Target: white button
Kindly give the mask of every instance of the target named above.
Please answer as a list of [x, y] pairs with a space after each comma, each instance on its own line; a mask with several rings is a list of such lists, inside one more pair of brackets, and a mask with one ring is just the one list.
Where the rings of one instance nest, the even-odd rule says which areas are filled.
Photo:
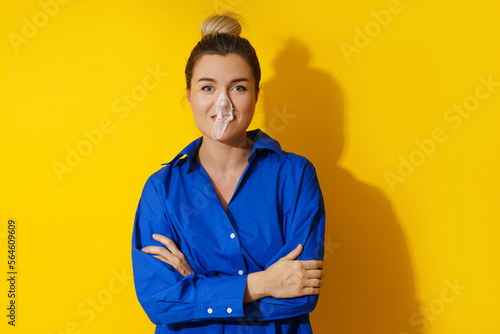
[[231, 239], [234, 239], [236, 235], [233, 233], [231, 233], [230, 236]]
[[244, 274], [243, 270], [239, 270], [238, 273], [239, 275], [243, 275]]
[[232, 310], [229, 306], [227, 309], [227, 313], [232, 313]]
[[211, 314], [213, 313], [213, 309], [212, 308], [208, 308], [207, 311], [210, 315]]

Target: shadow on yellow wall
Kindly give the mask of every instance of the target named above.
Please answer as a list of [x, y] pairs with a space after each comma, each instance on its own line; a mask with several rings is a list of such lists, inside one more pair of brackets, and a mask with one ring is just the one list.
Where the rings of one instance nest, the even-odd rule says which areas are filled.
[[283, 149], [305, 156], [315, 165], [325, 200], [327, 216], [325, 248], [325, 280], [319, 303], [311, 318], [315, 333], [392, 334], [422, 333], [423, 328], [418, 324], [418, 318], [410, 319], [420, 307], [415, 296], [415, 281], [408, 247], [405, 236], [389, 201], [380, 190], [357, 179], [346, 169], [338, 165], [345, 143], [345, 102], [340, 86], [330, 74], [310, 67], [311, 52], [297, 39], [291, 37], [275, 60], [276, 76], [262, 84], [262, 94], [266, 132], [280, 141]]

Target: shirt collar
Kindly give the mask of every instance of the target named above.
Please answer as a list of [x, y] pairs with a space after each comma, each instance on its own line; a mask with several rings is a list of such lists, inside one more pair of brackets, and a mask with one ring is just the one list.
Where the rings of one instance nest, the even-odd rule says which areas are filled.
[[[247, 131], [247, 138], [254, 142], [251, 154], [249, 157], [249, 162], [254, 158], [258, 151], [263, 150], [270, 150], [275, 152], [281, 155], [285, 155], [285, 153], [281, 148], [279, 142], [272, 138], [268, 135], [259, 129], [254, 129], [256, 130]], [[199, 137], [187, 146], [173, 159], [168, 163], [161, 165], [171, 165], [174, 167], [181, 165], [187, 161], [189, 165], [188, 171], [192, 170], [193, 166], [193, 161], [202, 142], [203, 137]]]

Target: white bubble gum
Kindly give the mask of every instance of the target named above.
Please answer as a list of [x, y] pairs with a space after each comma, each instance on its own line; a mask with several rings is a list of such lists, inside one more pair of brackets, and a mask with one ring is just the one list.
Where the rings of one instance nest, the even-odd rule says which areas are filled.
[[233, 112], [233, 108], [231, 102], [227, 96], [223, 91], [219, 96], [216, 102], [217, 117], [216, 118], [212, 134], [212, 139], [217, 140], [221, 138], [226, 130], [228, 125], [234, 118]]

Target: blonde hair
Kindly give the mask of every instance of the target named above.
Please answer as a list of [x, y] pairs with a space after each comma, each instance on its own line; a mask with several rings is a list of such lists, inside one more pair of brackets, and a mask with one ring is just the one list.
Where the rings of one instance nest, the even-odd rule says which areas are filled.
[[224, 33], [237, 36], [240, 36], [242, 28], [240, 22], [239, 24], [240, 16], [232, 12], [226, 12], [222, 14], [215, 14], [210, 16], [203, 21], [201, 25], [201, 33], [202, 37], [213, 34], [218, 33]]

